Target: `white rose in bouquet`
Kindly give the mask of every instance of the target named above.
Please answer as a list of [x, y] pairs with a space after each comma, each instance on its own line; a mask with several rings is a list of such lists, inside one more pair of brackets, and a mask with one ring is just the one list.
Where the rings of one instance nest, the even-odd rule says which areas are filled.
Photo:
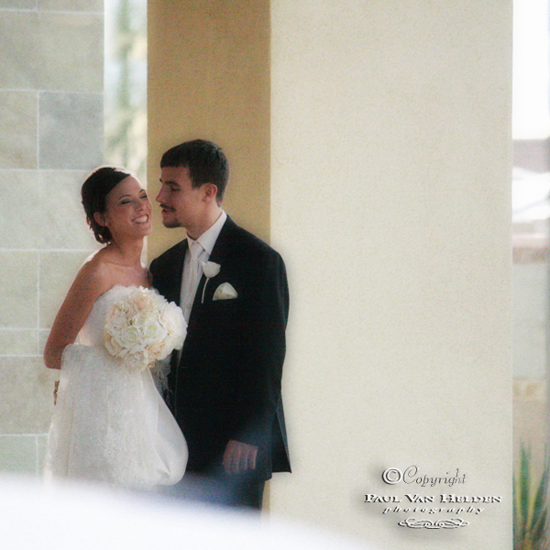
[[182, 348], [186, 333], [186, 324], [181, 310], [175, 303], [169, 303], [154, 290], [139, 287], [115, 303], [107, 315], [104, 330], [104, 337], [105, 347], [111, 355], [122, 360], [125, 367], [131, 370], [142, 370], [152, 367], [154, 363], [167, 357], [173, 350]]
[[168, 337], [166, 341], [167, 351], [166, 349], [165, 357], [174, 349], [181, 350], [185, 339], [186, 331], [186, 323], [182, 315], [178, 314], [182, 311], [175, 303], [171, 302], [166, 304], [160, 315], [160, 323], [164, 326], [168, 333]]
[[162, 326], [158, 319], [154, 319], [149, 317], [144, 320], [142, 327], [142, 334], [144, 341], [144, 345], [149, 346], [162, 341], [168, 338], [168, 332], [166, 328]]

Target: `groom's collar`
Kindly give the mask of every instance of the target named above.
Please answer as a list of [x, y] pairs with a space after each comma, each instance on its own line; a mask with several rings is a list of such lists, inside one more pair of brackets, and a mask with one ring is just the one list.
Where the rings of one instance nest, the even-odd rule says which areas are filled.
[[222, 210], [220, 215], [214, 224], [198, 237], [198, 239], [194, 240], [188, 235], [187, 236], [188, 245], [190, 246], [193, 242], [199, 242], [204, 250], [210, 255], [211, 255], [214, 248], [215, 244], [224, 225], [227, 219], [227, 214]]

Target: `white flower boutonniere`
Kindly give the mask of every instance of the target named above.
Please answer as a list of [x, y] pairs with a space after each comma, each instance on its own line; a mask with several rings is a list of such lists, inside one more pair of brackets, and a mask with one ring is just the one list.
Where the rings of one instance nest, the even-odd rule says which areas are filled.
[[203, 272], [207, 279], [203, 288], [201, 303], [204, 303], [205, 292], [209, 279], [215, 277], [220, 272], [221, 266], [220, 264], [213, 262], [210, 261], [203, 263]]

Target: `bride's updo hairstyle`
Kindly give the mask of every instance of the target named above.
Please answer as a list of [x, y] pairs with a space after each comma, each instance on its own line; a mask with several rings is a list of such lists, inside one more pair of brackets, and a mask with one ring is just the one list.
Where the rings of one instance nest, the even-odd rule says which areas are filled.
[[106, 227], [99, 225], [93, 217], [96, 212], [103, 214], [106, 210], [106, 198], [110, 191], [119, 183], [132, 174], [122, 168], [117, 167], [103, 166], [93, 171], [87, 178], [83, 184], [81, 190], [82, 202], [86, 215], [88, 224], [92, 230], [97, 241], [103, 244], [112, 241], [112, 236], [110, 230]]

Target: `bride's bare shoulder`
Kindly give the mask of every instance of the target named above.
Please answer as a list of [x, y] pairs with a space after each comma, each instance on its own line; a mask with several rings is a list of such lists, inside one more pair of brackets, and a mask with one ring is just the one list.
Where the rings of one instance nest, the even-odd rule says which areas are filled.
[[87, 294], [97, 297], [105, 292], [113, 285], [112, 266], [109, 261], [109, 255], [105, 254], [105, 248], [99, 250], [87, 258], [79, 271], [75, 280], [75, 285]]

